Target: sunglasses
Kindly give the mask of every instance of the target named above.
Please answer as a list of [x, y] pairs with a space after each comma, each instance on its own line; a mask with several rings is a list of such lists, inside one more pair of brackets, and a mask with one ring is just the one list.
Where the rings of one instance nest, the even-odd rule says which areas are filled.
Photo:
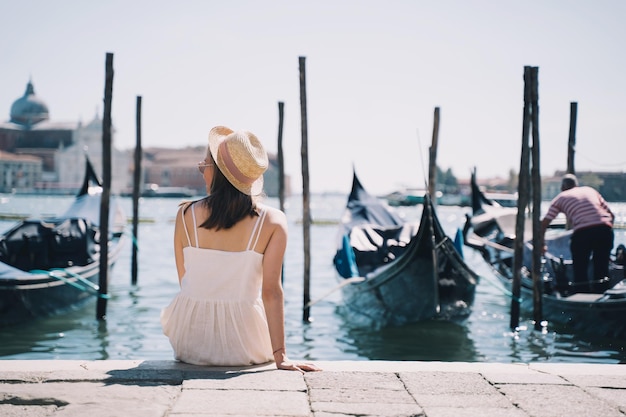
[[202, 161], [197, 164], [198, 169], [201, 174], [204, 174], [205, 168], [214, 166], [215, 165], [211, 163], [207, 163], [204, 161]]

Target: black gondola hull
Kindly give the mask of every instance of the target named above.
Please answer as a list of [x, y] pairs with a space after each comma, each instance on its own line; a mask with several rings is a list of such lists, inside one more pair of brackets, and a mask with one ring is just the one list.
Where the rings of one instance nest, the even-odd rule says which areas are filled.
[[[338, 249], [334, 263], [341, 280], [349, 278], [339, 260], [345, 257], [342, 251], [355, 250], [359, 253], [360, 243], [352, 243], [350, 248], [346, 249], [345, 238], [356, 231], [361, 234], [367, 229], [371, 240], [364, 239], [367, 245], [380, 237], [387, 242], [400, 242], [401, 249], [397, 253], [391, 248], [385, 247], [386, 243], [374, 248], [376, 252], [389, 251], [389, 254], [377, 255], [373, 265], [369, 265], [361, 280], [342, 287], [344, 303], [352, 320], [358, 324], [380, 326], [397, 326], [425, 320], [445, 320], [462, 322], [469, 316], [473, 303], [478, 276], [469, 269], [457, 251], [452, 241], [446, 236], [437, 219], [430, 198], [426, 196], [423, 214], [418, 226], [405, 224], [380, 202], [365, 192], [355, 175], [352, 190], [338, 238]], [[364, 269], [361, 261], [360, 272]]]
[[[0, 262], [0, 327], [12, 326], [39, 318], [60, 315], [79, 308], [96, 297], [107, 295], [99, 294], [100, 266], [99, 243], [102, 239], [99, 232], [100, 184], [88, 160], [84, 186], [64, 215], [56, 218], [37, 220], [26, 220], [16, 225], [1, 236], [0, 257], [5, 262]], [[126, 220], [116, 203], [111, 203], [110, 236], [106, 240], [109, 246], [107, 268], [112, 268], [120, 255], [126, 239], [124, 232]], [[87, 186], [92, 181], [98, 186], [91, 188]]]

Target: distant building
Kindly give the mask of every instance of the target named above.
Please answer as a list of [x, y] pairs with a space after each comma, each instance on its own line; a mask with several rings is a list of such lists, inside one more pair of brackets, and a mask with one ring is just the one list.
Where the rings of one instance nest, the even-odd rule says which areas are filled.
[[[147, 148], [142, 150], [142, 182], [145, 188], [155, 184], [161, 187], [184, 187], [192, 189], [200, 195], [206, 194], [205, 184], [202, 176], [198, 170], [197, 165], [206, 151], [206, 147], [201, 146], [177, 149], [169, 148]], [[264, 192], [271, 197], [278, 197], [278, 169], [276, 155], [269, 154], [270, 166], [264, 176]], [[285, 176], [285, 195], [290, 195], [289, 177]]]
[[35, 95], [33, 84], [29, 81], [23, 96], [13, 102], [10, 112], [10, 121], [0, 124], [0, 150], [11, 153], [33, 155], [41, 158], [43, 163], [41, 181], [46, 182], [56, 182], [56, 177], [54, 155], [58, 148], [62, 146], [68, 146], [72, 144], [72, 135], [78, 123], [53, 122], [49, 121], [49, 110], [45, 102]]
[[19, 189], [24, 190], [34, 190], [36, 185], [40, 182], [42, 170], [42, 161], [39, 157], [28, 155], [18, 155], [0, 151], [0, 193], [11, 193]]
[[146, 187], [153, 183], [161, 187], [184, 187], [189, 188], [195, 191], [199, 194], [205, 193], [205, 185], [203, 179], [198, 170], [197, 165], [205, 151], [203, 147], [189, 147], [180, 149], [162, 148], [151, 148], [143, 149], [142, 172], [143, 183]]
[[[23, 96], [14, 101], [11, 107], [9, 122], [0, 123], [0, 151], [21, 156], [29, 155], [40, 159], [40, 176], [32, 188], [34, 192], [46, 192], [71, 193], [80, 187], [84, 176], [85, 162], [85, 154], [88, 155], [98, 174], [102, 177], [102, 121], [96, 116], [93, 121], [84, 126], [81, 122], [61, 122], [51, 121], [49, 117], [49, 109], [46, 103], [36, 95], [32, 81], [29, 81]], [[127, 154], [112, 149], [112, 177], [111, 192], [118, 192], [128, 184], [128, 163]], [[18, 191], [23, 187], [17, 185]]]
[[[95, 170], [102, 179], [102, 138], [103, 124], [102, 119], [95, 115], [94, 119], [86, 125], [79, 123], [72, 136], [72, 145], [65, 147], [60, 147], [55, 154], [55, 162], [59, 185], [71, 189], [80, 187], [84, 178], [85, 156], [87, 154]], [[130, 180], [129, 171], [132, 157], [128, 152], [116, 150], [113, 146], [111, 158], [111, 192], [116, 194], [127, 188]]]

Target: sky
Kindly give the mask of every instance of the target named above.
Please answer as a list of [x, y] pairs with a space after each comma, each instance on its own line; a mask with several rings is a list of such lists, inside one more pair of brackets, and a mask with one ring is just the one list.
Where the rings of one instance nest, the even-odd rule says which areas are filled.
[[571, 102], [577, 102], [575, 169], [623, 172], [626, 168], [626, 2], [619, 0], [532, 0], [521, 2], [497, 0], [382, 1], [362, 0], [237, 0], [119, 1], [24, 0], [0, 3], [0, 39], [0, 121], [9, 121], [11, 104], [23, 95], [28, 81], [32, 79], [36, 94], [48, 104], [51, 121], [89, 121], [103, 113], [106, 53], [112, 53], [114, 67], [112, 117], [115, 130], [114, 145], [121, 150], [136, 147], [136, 101], [142, 99], [142, 147], [206, 146], [209, 129], [219, 124], [256, 133], [271, 154], [278, 152], [279, 102], [284, 103], [283, 148], [285, 167], [295, 193], [302, 191], [302, 123], [300, 97], [300, 58], [304, 57], [309, 188], [311, 192], [349, 192], [353, 167], [367, 190], [381, 194], [405, 187], [424, 187], [428, 173], [428, 150], [432, 141], [435, 107], [440, 111], [437, 164], [460, 178], [468, 178], [475, 166], [478, 178], [507, 177], [511, 171], [519, 172], [522, 141], [524, 66], [538, 66], [540, 171], [544, 177], [566, 168]]

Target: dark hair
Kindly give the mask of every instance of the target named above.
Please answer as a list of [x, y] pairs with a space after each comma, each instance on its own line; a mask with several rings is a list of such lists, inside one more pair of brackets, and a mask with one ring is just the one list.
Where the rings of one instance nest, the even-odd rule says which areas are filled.
[[248, 216], [258, 216], [256, 205], [251, 196], [245, 194], [236, 189], [223, 174], [215, 164], [213, 179], [210, 188], [210, 194], [199, 201], [208, 208], [210, 213], [208, 218], [198, 226], [208, 229], [214, 228], [217, 230], [230, 228], [238, 222]]
[[561, 189], [564, 191], [564, 190], [568, 190], [577, 186], [578, 186], [578, 182], [576, 176], [573, 174], [566, 174], [562, 179]]

